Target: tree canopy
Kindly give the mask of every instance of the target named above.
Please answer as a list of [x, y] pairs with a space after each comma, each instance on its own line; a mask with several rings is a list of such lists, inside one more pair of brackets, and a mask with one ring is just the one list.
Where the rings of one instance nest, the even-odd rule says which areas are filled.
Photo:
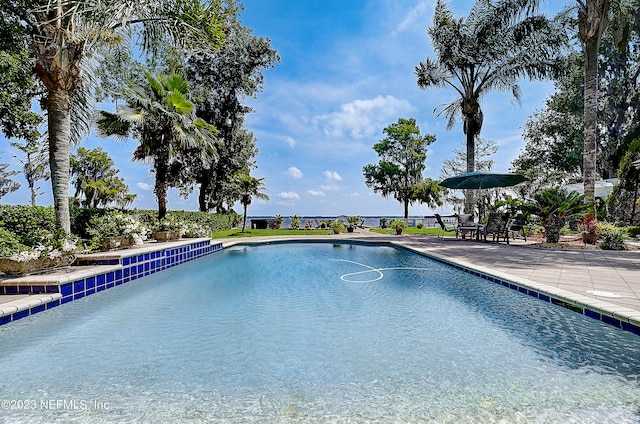
[[[458, 94], [458, 98], [443, 106], [438, 115], [443, 114], [448, 121], [447, 127], [451, 130], [458, 118], [462, 118], [467, 148], [467, 173], [475, 170], [475, 141], [481, 130], [484, 118], [480, 100], [489, 91], [509, 91], [516, 100], [520, 100], [521, 90], [518, 81], [523, 78], [544, 79], [554, 76], [559, 68], [563, 50], [569, 40], [564, 28], [568, 15], [562, 14], [553, 19], [535, 13], [539, 1], [505, 0], [492, 1], [478, 0], [474, 2], [466, 19], [456, 18], [443, 0], [437, 0], [432, 26], [427, 30], [435, 52], [435, 57], [430, 57], [420, 63], [415, 69], [418, 86], [423, 89], [451, 88]], [[464, 210], [471, 214], [473, 201], [473, 190], [468, 190]]]
[[141, 86], [135, 85], [127, 88], [124, 92], [127, 103], [119, 108], [116, 113], [101, 111], [97, 122], [99, 134], [103, 136], [115, 136], [121, 138], [133, 136], [139, 143], [134, 152], [134, 159], [143, 162], [151, 161], [155, 175], [154, 191], [158, 202], [158, 218], [163, 220], [167, 211], [167, 191], [184, 172], [188, 172], [183, 165], [182, 160], [189, 155], [197, 155], [195, 159], [207, 164], [215, 154], [215, 127], [196, 117], [194, 104], [190, 101], [188, 85], [185, 79], [176, 74], [155, 76], [146, 73], [147, 83]]
[[408, 206], [417, 202], [426, 203], [432, 207], [442, 204], [440, 188], [434, 180], [423, 177], [423, 173], [426, 168], [427, 147], [436, 140], [434, 135], [421, 135], [420, 130], [414, 118], [399, 118], [397, 122], [389, 125], [383, 131], [385, 137], [372, 147], [381, 159], [377, 164], [368, 164], [362, 167], [366, 185], [384, 197], [392, 196], [404, 205], [404, 217], [408, 218]]

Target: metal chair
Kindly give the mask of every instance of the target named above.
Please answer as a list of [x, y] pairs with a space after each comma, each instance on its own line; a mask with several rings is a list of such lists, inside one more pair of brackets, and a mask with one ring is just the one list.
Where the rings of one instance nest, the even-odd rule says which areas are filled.
[[465, 240], [466, 236], [466, 232], [470, 233], [470, 238], [474, 238], [474, 235], [476, 240], [479, 240], [479, 228], [478, 224], [473, 221], [471, 214], [462, 214], [458, 216], [458, 224], [456, 228], [456, 238], [460, 237]]
[[450, 232], [455, 232], [457, 236], [457, 227], [455, 226], [451, 227], [453, 228], [448, 228], [444, 223], [441, 216], [439, 214], [435, 214], [436, 219], [439, 225], [440, 225], [440, 229], [438, 233], [437, 238], [442, 239], [444, 238], [444, 234]]
[[483, 236], [485, 241], [487, 241], [487, 235], [490, 234], [492, 235], [493, 241], [499, 242], [501, 236], [509, 245], [509, 231], [508, 227], [510, 214], [508, 213], [490, 212], [487, 223], [482, 228]]

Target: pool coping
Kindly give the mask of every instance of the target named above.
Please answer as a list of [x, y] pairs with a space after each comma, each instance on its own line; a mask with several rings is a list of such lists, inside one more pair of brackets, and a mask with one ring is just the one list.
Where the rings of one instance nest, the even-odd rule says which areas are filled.
[[[403, 240], [390, 240], [384, 237], [300, 236], [284, 236], [280, 237], [263, 237], [248, 239], [185, 239], [161, 243], [152, 243], [140, 247], [78, 256], [78, 260], [86, 265], [69, 267], [50, 274], [32, 275], [0, 281], [0, 294], [9, 294], [17, 297], [0, 305], [0, 326], [25, 317], [143, 277], [237, 245], [256, 245], [294, 243], [345, 243], [369, 245], [381, 245], [399, 248], [424, 256], [487, 280], [555, 305], [560, 306], [640, 336], [640, 312], [629, 308], [500, 271], [493, 270], [487, 267], [407, 245]], [[26, 287], [42, 289], [40, 293], [27, 292]], [[16, 287], [8, 293], [6, 287]]]

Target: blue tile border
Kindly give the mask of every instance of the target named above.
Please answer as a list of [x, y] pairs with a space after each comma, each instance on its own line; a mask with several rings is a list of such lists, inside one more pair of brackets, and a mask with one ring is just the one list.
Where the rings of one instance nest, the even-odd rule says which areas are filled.
[[[38, 282], [33, 284], [21, 283], [14, 285], [0, 285], [0, 294], [31, 294], [42, 293], [61, 296], [43, 304], [10, 313], [5, 315], [0, 304], [0, 326], [17, 320], [102, 291], [179, 265], [223, 250], [222, 243], [211, 244], [211, 240], [204, 240], [177, 247], [159, 246], [158, 250], [141, 254], [136, 253], [116, 259], [112, 258], [107, 259], [83, 260], [84, 265], [104, 265], [121, 266], [121, 269], [111, 270], [82, 278], [77, 280], [56, 284]], [[118, 253], [126, 254], [126, 250]]]

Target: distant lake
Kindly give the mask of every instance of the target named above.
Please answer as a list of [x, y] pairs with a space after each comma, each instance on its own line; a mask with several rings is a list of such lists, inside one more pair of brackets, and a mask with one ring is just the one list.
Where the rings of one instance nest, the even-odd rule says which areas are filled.
[[[304, 228], [307, 221], [309, 220], [313, 222], [313, 228], [317, 228], [322, 220], [329, 220], [332, 222], [340, 217], [344, 221], [345, 215], [340, 216], [300, 216], [301, 228]], [[388, 223], [397, 218], [403, 218], [400, 216], [362, 216], [359, 218], [364, 219], [364, 226], [371, 227], [380, 226], [380, 218], [386, 218]], [[409, 215], [409, 225], [414, 226], [417, 222], [422, 222], [425, 226], [432, 227], [436, 226], [435, 218], [415, 215]], [[273, 215], [269, 216], [249, 216], [247, 219], [247, 226], [250, 226], [250, 219], [274, 219]], [[291, 220], [290, 216], [283, 216], [283, 223], [282, 228], [291, 228]]]

